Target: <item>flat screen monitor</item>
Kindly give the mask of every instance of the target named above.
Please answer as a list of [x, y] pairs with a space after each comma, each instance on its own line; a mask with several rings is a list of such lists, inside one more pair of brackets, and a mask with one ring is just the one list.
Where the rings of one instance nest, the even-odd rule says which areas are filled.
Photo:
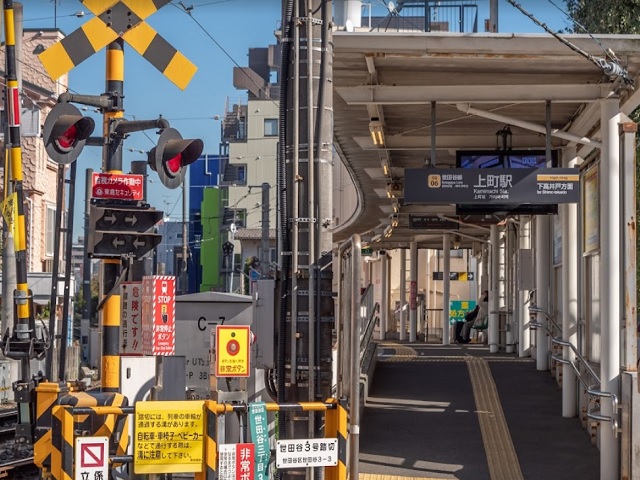
[[[551, 164], [547, 166], [546, 152], [542, 150], [509, 150], [507, 151], [458, 151], [456, 155], [456, 168], [542, 168], [558, 166], [558, 150], [551, 150]], [[558, 205], [538, 204], [457, 204], [456, 213], [460, 215], [480, 215], [485, 214], [518, 215], [558, 214]]]

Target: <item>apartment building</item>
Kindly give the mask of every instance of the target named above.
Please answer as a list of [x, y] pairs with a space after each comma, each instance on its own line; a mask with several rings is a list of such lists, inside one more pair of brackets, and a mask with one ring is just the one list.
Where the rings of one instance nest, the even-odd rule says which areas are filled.
[[232, 273], [227, 266], [227, 273], [234, 279], [228, 282], [232, 291], [241, 291], [243, 280], [242, 269], [248, 257], [255, 256], [262, 257], [262, 183], [269, 183], [269, 232], [270, 258], [275, 260], [276, 194], [279, 99], [279, 85], [280, 49], [275, 44], [265, 48], [254, 48], [249, 50], [249, 67], [234, 67], [234, 88], [247, 91], [247, 102], [238, 102], [226, 107], [222, 128], [222, 155], [226, 158], [220, 186], [228, 188], [228, 202], [223, 211], [223, 228], [227, 233], [229, 242], [233, 243]]

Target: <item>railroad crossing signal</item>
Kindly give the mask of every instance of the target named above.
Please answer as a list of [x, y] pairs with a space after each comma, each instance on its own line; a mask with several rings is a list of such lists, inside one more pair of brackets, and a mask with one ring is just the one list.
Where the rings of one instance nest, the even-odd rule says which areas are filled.
[[183, 139], [179, 132], [175, 129], [171, 128], [165, 128], [160, 135], [157, 146], [152, 149], [148, 155], [148, 162], [151, 168], [157, 172], [160, 180], [167, 188], [174, 189], [181, 185], [184, 180], [186, 172], [186, 167], [197, 160], [201, 154], [204, 147], [201, 139]]
[[178, 87], [184, 90], [198, 68], [173, 47], [151, 27], [144, 20], [166, 4], [171, 0], [81, 0], [84, 6], [96, 16], [63, 39], [54, 44], [39, 55], [40, 60], [52, 79], [56, 80], [101, 49], [118, 38], [122, 38], [135, 50], [146, 59]]
[[95, 121], [90, 117], [86, 117], [81, 114], [78, 108], [71, 104], [67, 103], [58, 103], [48, 114], [43, 127], [43, 140], [47, 153], [52, 160], [60, 164], [69, 164], [76, 160], [84, 147], [85, 143], [95, 128]]
[[90, 210], [89, 245], [89, 255], [95, 258], [111, 258], [131, 255], [135, 258], [141, 258], [161, 242], [162, 236], [149, 230], [163, 218], [163, 212], [150, 208], [131, 208], [116, 206], [98, 206], [92, 205]]

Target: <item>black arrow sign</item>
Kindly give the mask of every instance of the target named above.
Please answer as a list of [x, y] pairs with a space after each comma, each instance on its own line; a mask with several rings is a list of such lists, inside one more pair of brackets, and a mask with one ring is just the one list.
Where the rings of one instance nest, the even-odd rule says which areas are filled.
[[92, 205], [89, 219], [95, 222], [94, 227], [95, 231], [106, 230], [116, 230], [134, 232], [145, 232], [151, 228], [163, 218], [164, 213], [155, 209], [149, 208], [106, 207]]
[[127, 255], [131, 255], [135, 258], [140, 258], [148, 253], [161, 242], [162, 235], [153, 233], [134, 233], [117, 231], [111, 232], [90, 232], [90, 241], [91, 249], [88, 254], [94, 258], [115, 258]]

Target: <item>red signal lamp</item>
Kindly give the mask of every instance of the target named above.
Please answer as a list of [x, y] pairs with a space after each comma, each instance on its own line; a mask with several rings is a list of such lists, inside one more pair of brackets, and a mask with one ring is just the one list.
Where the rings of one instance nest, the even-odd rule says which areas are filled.
[[158, 173], [161, 182], [168, 188], [173, 189], [181, 185], [186, 174], [186, 167], [196, 161], [202, 153], [204, 145], [201, 139], [183, 139], [181, 135], [176, 129], [170, 128], [163, 129], [157, 144], [149, 153], [148, 162], [151, 168]]
[[86, 117], [81, 114], [77, 107], [68, 103], [59, 103], [54, 107], [46, 118], [43, 130], [43, 139], [47, 153], [52, 160], [58, 163], [64, 164], [68, 164], [76, 160], [95, 127], [95, 121], [90, 117]]

